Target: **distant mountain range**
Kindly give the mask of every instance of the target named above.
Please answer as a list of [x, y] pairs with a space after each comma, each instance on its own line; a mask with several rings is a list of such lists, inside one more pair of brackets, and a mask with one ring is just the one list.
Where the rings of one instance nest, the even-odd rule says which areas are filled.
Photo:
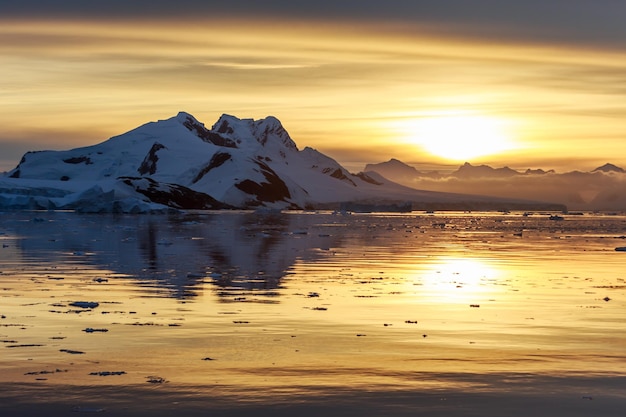
[[[518, 175], [534, 175], [555, 174], [555, 170], [529, 169], [522, 171], [515, 170], [508, 167], [494, 168], [487, 165], [473, 165], [468, 162], [465, 163], [452, 173], [444, 175], [436, 171], [419, 171], [416, 168], [394, 158], [386, 162], [365, 165], [364, 172], [377, 172], [386, 177], [391, 179], [423, 177], [440, 178], [447, 176], [462, 178], [491, 178], [496, 177], [503, 178]], [[611, 163], [607, 163], [591, 171], [591, 173], [596, 172], [613, 173], [626, 173], [625, 170]]]
[[569, 209], [582, 210], [626, 210], [626, 170], [611, 163], [607, 163], [589, 172], [575, 171], [558, 173], [553, 170], [531, 169], [520, 171], [506, 167], [496, 168], [486, 165], [473, 165], [467, 162], [453, 172], [445, 174], [435, 171], [421, 171], [396, 159], [384, 162], [366, 165], [364, 172], [370, 175], [375, 172], [386, 178], [407, 186], [428, 190], [434, 190], [442, 192], [459, 192], [491, 195], [495, 197], [523, 199], [564, 203]]
[[39, 151], [26, 153], [15, 168], [0, 178], [0, 209], [69, 209], [87, 212], [148, 212], [169, 209], [251, 209], [262, 208], [285, 209], [322, 209], [337, 208], [367, 210], [406, 208], [421, 209], [564, 209], [564, 205], [539, 203], [522, 199], [420, 190], [399, 184], [374, 172], [352, 174], [331, 158], [308, 146], [300, 150], [277, 118], [271, 117], [259, 120], [245, 119], [223, 114], [210, 130], [190, 114], [182, 112], [172, 118], [146, 124], [96, 145], [64, 151]]

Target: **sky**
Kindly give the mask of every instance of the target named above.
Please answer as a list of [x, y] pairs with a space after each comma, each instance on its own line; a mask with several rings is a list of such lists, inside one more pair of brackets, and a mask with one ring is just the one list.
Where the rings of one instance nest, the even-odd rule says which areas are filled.
[[280, 119], [300, 148], [310, 146], [334, 158], [352, 171], [362, 170], [365, 164], [396, 158], [422, 169], [437, 167], [455, 168], [465, 161], [521, 169], [590, 170], [609, 161], [626, 168], [626, 24], [626, 2], [619, 0], [538, 0], [512, 1], [503, 0], [373, 1], [207, 1], [109, 0], [105, 2], [23, 0], [0, 3], [0, 172], [14, 168], [25, 151], [73, 148], [95, 144], [151, 121], [165, 119], [185, 110], [210, 127], [223, 113], [257, 119], [272, 115]]

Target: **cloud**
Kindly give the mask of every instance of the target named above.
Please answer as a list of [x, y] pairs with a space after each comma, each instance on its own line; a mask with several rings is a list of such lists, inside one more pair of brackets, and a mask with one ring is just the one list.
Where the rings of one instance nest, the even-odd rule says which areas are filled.
[[[300, 146], [311, 145], [343, 161], [369, 161], [383, 149], [391, 157], [427, 158], [417, 144], [399, 144], [393, 125], [397, 120], [420, 117], [429, 112], [456, 109], [519, 121], [520, 141], [534, 145], [528, 154], [509, 155], [513, 158], [549, 158], [571, 161], [590, 146], [590, 153], [625, 154], [624, 59], [614, 51], [575, 49], [599, 34], [573, 36], [565, 48], [532, 43], [559, 40], [559, 29], [579, 18], [583, 27], [593, 27], [595, 20], [606, 17], [607, 28], [613, 27], [612, 13], [619, 14], [617, 1], [605, 10], [595, 3], [595, 15], [584, 2], [464, 2], [399, 1], [385, 6], [373, 1], [308, 3], [271, 1], [195, 2], [124, 1], [94, 2], [41, 2], [25, 0], [0, 4], [0, 54], [4, 76], [0, 81], [0, 122], [3, 137], [19, 131], [28, 137], [44, 132], [64, 148], [75, 145], [74, 136], [62, 137], [64, 132], [83, 132], [83, 143], [93, 143], [156, 118], [165, 118], [185, 109], [209, 124], [222, 113], [258, 118], [271, 114], [281, 119]], [[567, 6], [563, 13], [545, 13]]]
[[308, 22], [365, 23], [382, 27], [386, 25], [401, 31], [427, 30], [433, 33], [488, 39], [494, 38], [532, 42], [552, 42], [609, 46], [621, 48], [626, 40], [626, 28], [623, 24], [626, 6], [623, 2], [608, 0], [589, 1], [581, 0], [529, 0], [525, 1], [489, 0], [438, 0], [397, 0], [385, 4], [372, 0], [359, 0], [300, 2], [281, 0], [260, 1], [252, 0], [209, 1], [203, 0], [181, 0], [174, 2], [167, 0], [109, 0], [105, 2], [92, 2], [81, 0], [23, 0], [12, 2], [3, 2], [0, 6], [0, 15], [8, 19], [57, 19], [64, 18], [106, 20], [115, 19], [132, 20], [159, 19], [174, 20], [225, 19], [270, 20], [281, 21], [285, 24]]

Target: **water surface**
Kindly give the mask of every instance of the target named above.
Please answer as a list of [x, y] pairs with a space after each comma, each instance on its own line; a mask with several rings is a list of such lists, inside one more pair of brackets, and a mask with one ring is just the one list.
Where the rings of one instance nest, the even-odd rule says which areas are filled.
[[370, 214], [217, 212], [164, 216], [88, 215], [34, 212], [2, 214], [0, 225], [0, 409], [23, 415], [101, 412], [114, 415], [217, 413], [221, 415], [256, 414], [393, 415], [524, 415], [530, 403], [541, 416], [566, 411], [570, 414], [620, 415], [626, 403], [626, 272], [626, 254], [614, 249], [626, 244], [626, 217], [618, 215], [565, 215], [563, 220], [550, 220], [548, 213], [450, 213]]

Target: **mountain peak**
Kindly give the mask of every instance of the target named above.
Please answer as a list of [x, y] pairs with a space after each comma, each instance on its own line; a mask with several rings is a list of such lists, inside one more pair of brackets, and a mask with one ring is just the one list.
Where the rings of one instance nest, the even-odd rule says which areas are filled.
[[597, 171], [604, 172], [611, 172], [626, 173], [626, 171], [623, 169], [615, 165], [610, 163], [607, 163], [593, 170], [592, 172], [599, 172]]
[[234, 116], [226, 114], [222, 114], [215, 124], [212, 126], [211, 130], [216, 133], [223, 134], [233, 134], [236, 129], [232, 126], [236, 126], [244, 121], [248, 122], [253, 120], [251, 119], [240, 119]]
[[390, 161], [373, 164], [367, 164], [364, 171], [366, 172], [375, 171], [384, 176], [386, 175], [397, 176], [408, 176], [421, 174], [418, 170], [411, 166], [395, 158], [391, 158]]
[[471, 177], [477, 178], [484, 177], [509, 177], [520, 173], [506, 166], [501, 168], [494, 168], [490, 166], [486, 165], [473, 165], [469, 162], [465, 162], [459, 169], [452, 174], [453, 176], [470, 178]]
[[197, 136], [206, 142], [215, 144], [214, 145], [232, 148], [238, 148], [235, 142], [211, 131], [207, 129], [203, 123], [198, 121], [195, 117], [188, 113], [184, 112], [179, 112], [175, 119], [179, 121], [180, 123]]
[[244, 143], [250, 143], [251, 140], [255, 141], [264, 147], [274, 145], [272, 146], [286, 147], [291, 150], [298, 150], [296, 145], [282, 125], [282, 124], [276, 117], [272, 116], [257, 120], [251, 119], [240, 119], [231, 115], [223, 114], [213, 126], [211, 130], [215, 133], [225, 136], [239, 144]]
[[184, 123], [190, 121], [191, 121], [200, 125], [204, 126], [204, 124], [198, 121], [194, 116], [189, 113], [182, 111], [180, 111], [174, 118], [182, 123]]
[[410, 167], [410, 166], [399, 160], [395, 158], [391, 158], [386, 164], [387, 164], [391, 166], [399, 166]]

